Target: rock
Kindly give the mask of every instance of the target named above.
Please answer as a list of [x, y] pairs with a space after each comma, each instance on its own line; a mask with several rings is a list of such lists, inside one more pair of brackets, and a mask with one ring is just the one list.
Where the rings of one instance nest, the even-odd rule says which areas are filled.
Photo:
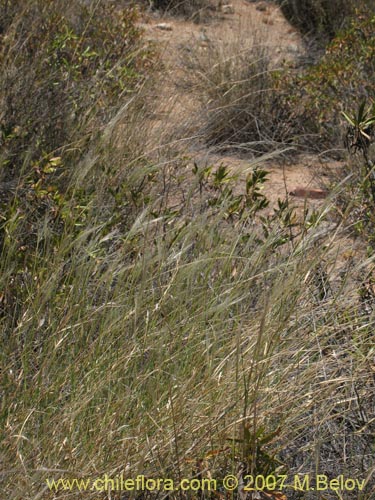
[[319, 199], [324, 199], [328, 196], [328, 192], [324, 190], [320, 189], [312, 189], [301, 187], [296, 187], [295, 189], [289, 192], [289, 195], [302, 198]]
[[206, 28], [202, 28], [199, 34], [199, 38], [200, 42], [206, 43], [210, 43], [211, 42], [207, 34]]
[[234, 8], [232, 4], [228, 4], [226, 5], [222, 5], [222, 7], [221, 9], [223, 14], [234, 14], [235, 12]]
[[260, 4], [256, 6], [256, 10], [263, 12], [267, 11], [267, 5], [264, 3], [260, 3]]
[[288, 44], [287, 51], [290, 53], [295, 53], [295, 54], [299, 52], [299, 48], [297, 44], [290, 44], [289, 46]]
[[172, 31], [173, 29], [171, 25], [167, 23], [160, 23], [155, 26], [158, 29], [165, 31]]

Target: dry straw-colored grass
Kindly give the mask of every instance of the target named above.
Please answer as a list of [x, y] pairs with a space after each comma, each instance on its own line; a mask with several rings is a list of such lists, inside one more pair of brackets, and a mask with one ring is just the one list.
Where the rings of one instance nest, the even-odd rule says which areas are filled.
[[[46, 478], [98, 477], [115, 475], [182, 478], [196, 475], [198, 462], [218, 480], [244, 466], [246, 472], [327, 473], [331, 478], [340, 474], [369, 480], [363, 495], [344, 496], [370, 500], [373, 495], [373, 298], [358, 294], [361, 280], [372, 270], [372, 259], [346, 267], [339, 244], [345, 224], [329, 220], [334, 198], [293, 228], [283, 211], [260, 227], [254, 187], [247, 209], [233, 208], [234, 196], [230, 189], [235, 181], [206, 170], [182, 173], [189, 160], [168, 148], [141, 148], [150, 124], [144, 105], [143, 85], [105, 121], [74, 164], [62, 157], [73, 173], [67, 178], [57, 226], [50, 212], [57, 202], [46, 193], [40, 198], [30, 196], [37, 189], [27, 180], [29, 164], [25, 158], [20, 180], [30, 211], [15, 196], [2, 224], [2, 253], [0, 263], [2, 436], [1, 459], [4, 498], [20, 499], [69, 498], [98, 498], [97, 492], [62, 491], [53, 495], [45, 485]], [[169, 194], [178, 195], [179, 206], [171, 206]], [[288, 499], [298, 498], [298, 493], [287, 490]], [[101, 498], [119, 498], [113, 493], [103, 493]], [[38, 204], [41, 198], [49, 210], [42, 210]], [[47, 170], [40, 184], [49, 181]], [[211, 450], [224, 450], [207, 458]]]

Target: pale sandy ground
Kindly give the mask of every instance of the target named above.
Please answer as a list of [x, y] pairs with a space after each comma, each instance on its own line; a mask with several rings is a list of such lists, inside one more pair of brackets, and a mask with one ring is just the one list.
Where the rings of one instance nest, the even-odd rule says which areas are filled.
[[[226, 14], [220, 11], [214, 12], [209, 22], [199, 24], [168, 16], [160, 17], [159, 12], [146, 14], [141, 23], [146, 38], [156, 43], [161, 51], [163, 68], [159, 88], [152, 97], [159, 104], [152, 116], [151, 141], [156, 144], [169, 142], [169, 136], [190, 158], [198, 163], [214, 165], [224, 164], [238, 171], [246, 173], [255, 166], [253, 159], [233, 154], [219, 155], [190, 139], [195, 136], [196, 119], [200, 104], [199, 100], [187, 83], [187, 62], [194, 49], [204, 51], [210, 43], [226, 45], [231, 44], [245, 47], [256, 39], [261, 44], [268, 46], [273, 56], [275, 67], [282, 60], [293, 60], [299, 54], [303, 54], [304, 48], [299, 34], [289, 24], [275, 5], [264, 1], [251, 2], [244, 0], [232, 0], [233, 13]], [[297, 158], [287, 164], [271, 159], [260, 165], [269, 171], [269, 181], [265, 187], [265, 193], [273, 204], [280, 198], [284, 198], [287, 193], [292, 193], [294, 203], [302, 208], [307, 198], [312, 207], [321, 204], [328, 184], [327, 172], [341, 167], [339, 162], [324, 162], [318, 157], [309, 155]]]

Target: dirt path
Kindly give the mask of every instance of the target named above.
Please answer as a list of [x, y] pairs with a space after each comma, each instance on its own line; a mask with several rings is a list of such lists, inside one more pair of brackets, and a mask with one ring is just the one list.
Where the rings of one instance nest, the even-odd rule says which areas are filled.
[[[275, 66], [283, 60], [292, 60], [304, 51], [301, 37], [288, 23], [278, 8], [273, 4], [263, 1], [233, 0], [230, 6], [224, 7], [214, 13], [209, 22], [199, 24], [170, 17], [161, 18], [159, 14], [155, 13], [145, 16], [141, 25], [145, 32], [146, 39], [157, 43], [161, 49], [163, 68], [163, 74], [157, 92], [151, 97], [159, 104], [151, 118], [152, 122], [151, 133], [155, 144], [167, 143], [173, 140], [194, 161], [203, 164], [218, 165], [223, 164], [244, 174], [254, 167], [254, 159], [232, 154], [218, 155], [194, 140], [196, 132], [196, 118], [200, 108], [199, 100], [187, 83], [189, 76], [188, 59], [195, 56], [197, 49], [204, 52], [213, 42], [219, 47], [236, 42], [237, 46], [244, 46], [257, 40], [261, 44], [269, 48]], [[317, 156], [304, 156], [290, 164], [281, 165], [279, 161], [269, 160], [261, 165], [270, 172], [269, 179], [264, 191], [273, 204], [280, 198], [284, 198], [286, 193], [292, 193], [296, 206], [303, 206], [307, 198], [312, 205], [318, 205], [325, 196], [324, 183], [328, 169], [339, 168], [339, 162], [322, 163]]]

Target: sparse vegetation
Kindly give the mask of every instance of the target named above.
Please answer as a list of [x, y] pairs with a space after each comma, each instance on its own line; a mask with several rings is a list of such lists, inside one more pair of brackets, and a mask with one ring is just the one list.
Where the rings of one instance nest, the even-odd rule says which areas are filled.
[[375, 73], [374, 60], [373, 62], [375, 17], [374, 12], [370, 15], [362, 16], [353, 20], [346, 29], [338, 34], [327, 47], [325, 53], [320, 60], [311, 66], [301, 71], [299, 75], [288, 82], [291, 87], [288, 101], [292, 109], [301, 103], [300, 110], [299, 123], [304, 123], [306, 129], [315, 132], [319, 142], [327, 148], [331, 145], [339, 145], [343, 144], [342, 110], [357, 107], [362, 100], [370, 98], [374, 95], [373, 81]]
[[361, 0], [357, 1], [345, 0], [276, 0], [285, 16], [289, 21], [300, 29], [303, 33], [313, 37], [321, 42], [325, 43], [334, 38], [337, 33], [344, 28], [349, 18], [362, 9], [369, 8], [373, 10], [375, 5], [373, 0]]
[[[353, 219], [351, 211], [359, 197], [346, 204], [349, 189], [360, 189], [362, 208], [373, 211], [371, 151], [374, 120], [374, 107], [352, 105], [363, 93], [362, 81], [372, 73], [370, 30], [374, 19], [362, 19], [333, 41], [319, 65], [335, 59], [334, 73], [342, 63], [356, 84], [333, 93], [330, 109], [317, 90], [317, 81], [330, 85], [330, 74], [313, 66], [299, 76], [275, 72], [264, 49], [254, 46], [230, 55], [212, 47], [190, 67], [193, 83], [208, 104], [204, 133], [209, 144], [240, 145], [256, 153], [275, 150], [267, 158], [277, 156], [276, 144], [293, 144], [303, 114], [286, 90], [289, 85], [306, 93], [305, 113], [320, 105], [340, 118], [337, 125], [345, 136], [344, 109], [364, 174], [343, 184], [318, 208], [304, 207], [297, 212], [288, 197], [272, 206], [263, 188], [269, 181], [266, 165], [249, 155], [247, 176], [236, 174], [228, 165], [199, 162], [172, 143], [152, 145], [149, 88], [154, 89], [156, 51], [143, 41], [135, 7], [117, 8], [105, 2], [90, 3], [29, 0], [16, 2], [0, 0], [1, 132], [0, 218], [1, 242], [0, 279], [1, 456], [4, 499], [121, 499], [123, 492], [68, 489], [50, 492], [45, 479], [138, 477], [161, 478], [216, 478], [218, 491], [168, 491], [169, 499], [251, 498], [242, 491], [247, 474], [288, 475], [288, 485], [278, 493], [268, 484], [264, 497], [273, 500], [312, 498], [317, 492], [297, 492], [289, 485], [296, 473], [310, 475], [312, 486], [317, 472], [332, 479], [341, 474], [363, 482], [363, 491], [342, 492], [345, 499], [370, 500], [374, 497], [374, 358], [373, 337], [375, 300], [373, 259], [356, 255], [347, 231], [364, 220], [363, 212]], [[239, 488], [226, 493], [223, 480], [229, 473], [238, 479]], [[363, 21], [366, 42], [358, 44], [353, 34]], [[165, 492], [137, 492], [137, 499], [164, 497]], [[323, 125], [315, 113], [308, 115], [318, 132]], [[333, 489], [323, 494], [328, 500], [340, 498]], [[370, 82], [364, 96], [373, 96]], [[356, 232], [368, 240], [368, 231]]]
[[204, 121], [201, 133], [208, 145], [224, 148], [241, 147], [256, 154], [278, 148], [283, 143], [290, 139], [292, 120], [287, 108], [282, 105], [282, 93], [277, 90], [278, 82], [278, 74], [271, 66], [269, 49], [261, 46], [255, 35], [250, 46], [244, 46], [242, 40], [237, 39], [222, 46], [211, 44], [204, 50], [194, 52], [190, 60], [187, 74], [189, 79], [192, 67], [196, 78], [196, 92], [201, 96]]
[[200, 22], [206, 20], [210, 17], [210, 13], [218, 8], [219, 1], [211, 0], [154, 0], [151, 4], [154, 8], [159, 10], [162, 12], [173, 15], [182, 16], [183, 18], [190, 19], [195, 22]]
[[374, 11], [347, 22], [347, 27], [334, 37], [319, 60], [307, 65], [284, 63], [275, 68], [270, 65], [270, 54], [266, 47], [261, 46], [254, 35], [251, 46], [245, 48], [241, 40], [228, 43], [223, 48], [211, 43], [205, 51], [198, 51], [192, 56], [190, 66], [196, 70], [198, 92], [202, 97], [204, 117], [203, 138], [210, 145], [218, 145], [225, 148], [229, 147], [244, 148], [256, 154], [284, 145], [305, 148], [315, 151], [330, 151], [334, 155], [342, 155], [344, 142], [341, 110], [353, 108], [363, 99], [374, 95]]

